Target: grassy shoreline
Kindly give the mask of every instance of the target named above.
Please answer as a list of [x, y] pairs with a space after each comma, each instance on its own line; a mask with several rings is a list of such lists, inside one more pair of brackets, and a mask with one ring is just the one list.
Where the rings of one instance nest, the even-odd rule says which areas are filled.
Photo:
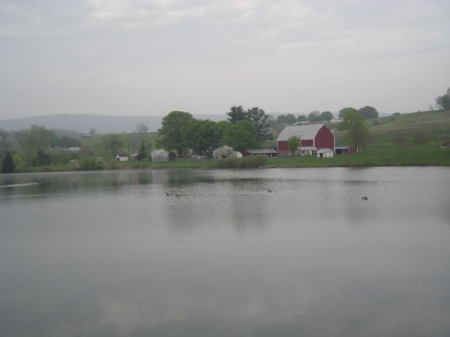
[[[353, 154], [339, 155], [332, 158], [323, 158], [319, 159], [313, 156], [293, 157], [281, 157], [271, 158], [262, 166], [273, 168], [299, 168], [328, 167], [371, 167], [394, 166], [450, 166], [450, 148], [440, 148], [436, 146], [398, 146], [390, 145], [364, 149], [359, 154]], [[198, 161], [184, 160], [153, 163], [144, 161], [115, 162], [115, 161], [106, 162], [103, 169], [107, 170], [116, 169], [152, 169], [185, 168], [212, 169], [223, 168], [216, 161], [208, 160]], [[80, 171], [67, 164], [32, 167], [20, 172], [26, 173], [41, 172], [53, 172]]]

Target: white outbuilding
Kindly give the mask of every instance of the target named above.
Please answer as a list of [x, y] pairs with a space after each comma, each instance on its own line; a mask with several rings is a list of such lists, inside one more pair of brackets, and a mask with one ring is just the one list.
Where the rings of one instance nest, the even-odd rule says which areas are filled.
[[116, 157], [116, 161], [125, 162], [123, 161], [128, 161], [129, 159], [127, 154], [117, 154]]
[[152, 162], [167, 161], [169, 160], [169, 152], [163, 149], [157, 149], [152, 152], [151, 155]]
[[330, 158], [334, 156], [334, 151], [328, 148], [322, 148], [324, 149], [317, 150], [316, 155], [317, 153], [317, 158]]

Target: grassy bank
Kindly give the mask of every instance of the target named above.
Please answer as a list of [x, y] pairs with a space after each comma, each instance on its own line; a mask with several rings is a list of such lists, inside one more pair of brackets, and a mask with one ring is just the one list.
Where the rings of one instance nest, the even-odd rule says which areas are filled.
[[362, 150], [357, 154], [353, 154], [339, 155], [332, 158], [323, 158], [319, 159], [313, 156], [295, 157], [287, 157], [273, 158], [268, 161], [268, 165], [272, 167], [359, 167], [382, 166], [430, 166], [434, 165], [441, 166], [450, 166], [450, 149], [444, 149], [434, 146], [400, 146], [391, 145], [387, 146], [380, 146]]
[[32, 167], [28, 167], [24, 170], [16, 172], [30, 173], [35, 172], [57, 172], [72, 171], [95, 170], [103, 170], [101, 169], [109, 170], [134, 169], [154, 169], [177, 168], [200, 168], [207, 169], [216, 168], [217, 166], [215, 161], [196, 161], [182, 160], [152, 163], [144, 160], [142, 161], [137, 161], [119, 162], [113, 161], [105, 162], [102, 168], [97, 168], [93, 167], [82, 169], [75, 169], [71, 164], [51, 165]]
[[[153, 163], [146, 161], [139, 161], [117, 162], [113, 161], [105, 162], [103, 166], [104, 169], [154, 169], [177, 168], [197, 168], [204, 169], [227, 168], [249, 168], [262, 166], [286, 168], [315, 167], [363, 167], [386, 166], [450, 166], [450, 148], [442, 149], [436, 146], [400, 146], [390, 145], [388, 146], [381, 146], [365, 149], [356, 154], [339, 155], [332, 158], [325, 158], [319, 159], [313, 156], [293, 157], [284, 157], [272, 158], [264, 162], [255, 157], [251, 158], [245, 158], [244, 161], [235, 159], [231, 160], [218, 161], [206, 160], [199, 161], [181, 160]], [[31, 167], [23, 172], [45, 172], [68, 171], [76, 171], [71, 165], [50, 165], [49, 166]]]

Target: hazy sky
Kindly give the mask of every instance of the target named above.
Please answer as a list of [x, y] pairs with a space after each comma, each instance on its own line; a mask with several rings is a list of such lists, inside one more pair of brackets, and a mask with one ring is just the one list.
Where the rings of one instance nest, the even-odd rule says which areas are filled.
[[231, 105], [260, 106], [268, 112], [308, 113], [313, 110], [330, 110], [334, 112], [346, 106], [374, 105], [381, 113], [406, 112], [428, 109], [438, 95], [442, 95], [450, 85], [450, 1], [446, 0], [308, 0], [304, 1], [282, 0], [191, 0], [187, 1], [167, 0], [0, 0], [0, 119], [47, 114], [71, 113], [127, 115], [163, 115], [174, 109], [201, 114], [223, 114]]

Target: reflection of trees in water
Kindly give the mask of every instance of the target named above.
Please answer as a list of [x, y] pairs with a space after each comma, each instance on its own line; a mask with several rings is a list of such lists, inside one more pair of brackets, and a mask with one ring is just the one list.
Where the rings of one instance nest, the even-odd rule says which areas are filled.
[[166, 209], [166, 223], [170, 230], [183, 234], [191, 234], [200, 229], [226, 228], [232, 227], [236, 232], [243, 233], [254, 230], [261, 231], [267, 224], [268, 219], [266, 211], [269, 200], [267, 188], [262, 179], [241, 179], [213, 180], [210, 176], [203, 179], [186, 179], [178, 176], [168, 182], [165, 196], [166, 200], [163, 204]]
[[239, 233], [243, 234], [252, 231], [262, 232], [267, 225], [268, 217], [267, 211], [268, 193], [267, 187], [263, 179], [236, 179], [228, 182], [229, 190], [229, 198], [231, 202], [231, 209], [233, 228]]
[[89, 192], [102, 190], [111, 191], [115, 191], [126, 185], [144, 185], [153, 183], [153, 175], [151, 170], [142, 170], [130, 171], [126, 171], [109, 171], [54, 173], [32, 174], [10, 175], [1, 177], [0, 184], [4, 185], [9, 184], [20, 184], [35, 183], [33, 185], [12, 189], [13, 193], [21, 195], [38, 196], [44, 197], [52, 193], [77, 192]]

